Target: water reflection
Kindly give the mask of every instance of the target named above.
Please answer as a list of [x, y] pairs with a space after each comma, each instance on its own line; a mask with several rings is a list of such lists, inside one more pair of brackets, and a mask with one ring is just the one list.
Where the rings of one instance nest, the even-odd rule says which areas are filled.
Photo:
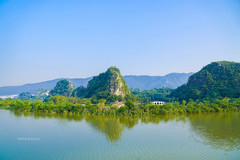
[[84, 120], [93, 130], [105, 136], [108, 142], [115, 143], [119, 141], [123, 135], [125, 131], [129, 130], [133, 128], [139, 123], [148, 124], [152, 123], [153, 124], [165, 123], [173, 121], [178, 122], [182, 122], [186, 123], [189, 127], [192, 134], [196, 135], [197, 141], [218, 149], [221, 149], [225, 151], [240, 150], [240, 118], [239, 113], [222, 113], [200, 114], [183, 115], [149, 116], [140, 117], [120, 116], [89, 116], [73, 115], [53, 114], [35, 113], [11, 112], [17, 117], [27, 117], [31, 116], [35, 119], [46, 118], [53, 119], [57, 119], [60, 121], [73, 121], [80, 122]]
[[86, 118], [85, 116], [85, 121], [96, 131], [106, 136], [106, 139], [111, 142], [115, 142], [119, 141], [122, 136], [123, 131], [125, 127], [120, 121], [119, 118], [103, 116], [87, 116]]
[[196, 134], [199, 139], [200, 137], [200, 141], [207, 145], [209, 145], [217, 149], [221, 149], [226, 151], [239, 150], [240, 148], [240, 118], [239, 113], [213, 113], [209, 114], [197, 114], [189, 115], [188, 118], [190, 123], [190, 127], [192, 131]]

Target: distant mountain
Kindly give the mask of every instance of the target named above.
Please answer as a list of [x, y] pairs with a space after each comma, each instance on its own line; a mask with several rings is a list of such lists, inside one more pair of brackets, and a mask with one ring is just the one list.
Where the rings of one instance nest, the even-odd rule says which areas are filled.
[[[56, 86], [57, 82], [61, 80], [63, 78], [58, 78], [60, 79], [56, 79], [42, 82], [37, 83], [27, 84], [19, 86], [12, 86], [0, 87], [0, 96], [3, 95], [8, 95], [19, 94], [23, 92], [29, 92], [33, 94], [36, 93], [39, 88], [43, 88], [49, 90], [53, 89]], [[79, 87], [80, 85], [87, 86], [88, 81], [93, 78], [91, 77], [87, 78], [83, 78], [69, 79], [72, 83], [73, 83], [74, 87]]]
[[[178, 87], [187, 82], [188, 78], [194, 73], [173, 73], [163, 76], [137, 76], [133, 75], [123, 76], [129, 88], [137, 88], [141, 90], [159, 88], [166, 87], [174, 89]], [[60, 79], [56, 79], [37, 83], [27, 84], [19, 86], [12, 86], [0, 87], [0, 96], [7, 95], [19, 94], [23, 92], [29, 92], [33, 94], [34, 93], [40, 88], [43, 88], [49, 90], [53, 89], [57, 83], [57, 82], [61, 80], [63, 78], [58, 78]], [[82, 86], [86, 87], [88, 83], [88, 81], [92, 79], [92, 77], [88, 77], [90, 78], [81, 78], [69, 79], [73, 84], [75, 88], [76, 88], [82, 85]]]
[[131, 88], [137, 88], [141, 90], [151, 89], [158, 88], [162, 88], [164, 87], [174, 89], [186, 83], [188, 79], [193, 73], [171, 73], [164, 76], [149, 76], [141, 75], [143, 76], [128, 75], [123, 77], [130, 89]]
[[240, 63], [224, 61], [219, 61], [221, 62], [213, 62], [209, 64], [196, 73], [191, 76], [190, 77], [186, 85], [184, 85], [178, 88], [171, 93], [171, 96], [177, 98], [180, 100], [186, 99], [185, 100], [191, 99], [195, 100], [198, 99], [202, 100], [203, 99], [209, 99], [209, 100], [218, 98], [221, 99], [225, 97], [232, 98], [239, 98], [240, 96]]

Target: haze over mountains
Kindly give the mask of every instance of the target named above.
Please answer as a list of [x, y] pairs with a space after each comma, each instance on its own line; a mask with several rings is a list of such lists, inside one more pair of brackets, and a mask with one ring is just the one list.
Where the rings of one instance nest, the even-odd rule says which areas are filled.
[[[140, 76], [132, 75], [123, 76], [129, 88], [137, 88], [141, 90], [159, 88], [165, 87], [174, 89], [182, 85], [183, 84], [187, 83], [188, 79], [193, 73], [171, 73], [164, 76], [148, 76], [144, 75]], [[63, 79], [61, 78], [57, 79], [36, 83], [28, 84], [27, 84], [19, 86], [12, 86], [0, 87], [0, 96], [7, 95], [19, 94], [22, 92], [26, 92], [35, 93], [39, 88], [43, 88], [49, 90], [53, 89], [59, 80]], [[88, 83], [88, 81], [92, 79], [92, 77], [88, 77], [90, 78], [71, 78], [69, 79], [73, 84], [76, 88], [82, 85], [86, 87]]]

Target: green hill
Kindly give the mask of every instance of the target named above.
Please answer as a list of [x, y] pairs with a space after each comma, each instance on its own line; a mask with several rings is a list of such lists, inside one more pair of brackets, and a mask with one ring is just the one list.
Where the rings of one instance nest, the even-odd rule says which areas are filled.
[[183, 85], [184, 86], [179, 87], [171, 93], [171, 97], [174, 97], [180, 100], [184, 100], [183, 99], [187, 100], [191, 99], [195, 100], [198, 99], [202, 100], [203, 99], [207, 99], [209, 100], [218, 98], [221, 99], [225, 97], [234, 98], [239, 98], [240, 96], [240, 63], [224, 61], [219, 61], [221, 62], [213, 62], [202, 69], [200, 71], [189, 77], [187, 84]]
[[79, 97], [83, 97], [84, 96], [89, 98], [90, 97], [104, 98], [106, 99], [110, 97], [111, 96], [117, 96], [124, 97], [130, 93], [130, 91], [118, 68], [114, 67], [110, 67], [105, 73], [102, 73], [97, 76], [94, 76], [92, 80], [90, 80], [85, 90], [82, 86], [76, 89], [74, 93], [75, 95]]
[[70, 81], [66, 79], [63, 79], [58, 82], [57, 83], [55, 87], [49, 92], [49, 95], [52, 96], [60, 95], [68, 97], [71, 96], [74, 89], [72, 82], [70, 82]]

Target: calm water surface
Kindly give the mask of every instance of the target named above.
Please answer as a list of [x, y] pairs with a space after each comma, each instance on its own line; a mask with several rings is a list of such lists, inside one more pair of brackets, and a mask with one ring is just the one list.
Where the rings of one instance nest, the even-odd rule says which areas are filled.
[[91, 160], [109, 160], [107, 159], [141, 160], [145, 159], [150, 160], [176, 160], [174, 159], [184, 160], [240, 160], [240, 113], [221, 113], [184, 115], [178, 116], [166, 116], [144, 117], [139, 118], [135, 117], [88, 116], [71, 116], [13, 112], [6, 110], [0, 110], [0, 160], [15, 160], [33, 160], [37, 159], [41, 160], [48, 159], [53, 160], [57, 159], [64, 160], [73, 160], [78, 159], [83, 160], [87, 159]]

